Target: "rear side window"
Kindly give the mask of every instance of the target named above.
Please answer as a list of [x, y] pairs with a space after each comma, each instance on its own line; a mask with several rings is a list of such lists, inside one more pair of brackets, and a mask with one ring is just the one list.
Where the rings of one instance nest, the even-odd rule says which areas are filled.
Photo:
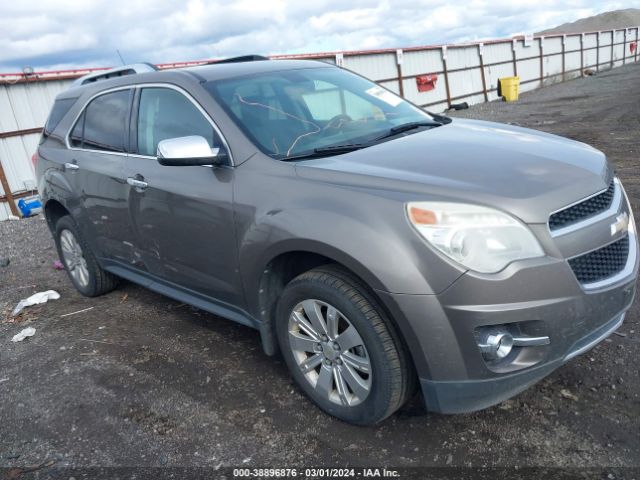
[[204, 137], [211, 147], [220, 143], [212, 125], [192, 102], [178, 91], [167, 88], [144, 88], [141, 93], [140, 98], [137, 129], [138, 137], [138, 153], [142, 155], [155, 156], [157, 151], [157, 146], [160, 141], [167, 139], [195, 135]]
[[67, 99], [60, 99], [55, 101], [48, 118], [44, 127], [43, 134], [46, 136], [50, 135], [55, 129], [58, 125], [62, 119], [77, 100], [77, 98], [69, 98]]
[[70, 136], [70, 142], [72, 146], [101, 151], [125, 152], [125, 138], [128, 116], [129, 116], [130, 90], [121, 90], [102, 95], [96, 98], [89, 103], [75, 125]]

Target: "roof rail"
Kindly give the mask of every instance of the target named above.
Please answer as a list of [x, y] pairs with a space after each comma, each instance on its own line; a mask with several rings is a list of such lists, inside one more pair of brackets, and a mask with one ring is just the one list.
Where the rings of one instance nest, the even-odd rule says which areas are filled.
[[157, 69], [154, 65], [144, 62], [146, 63], [140, 63], [122, 66], [107, 70], [88, 74], [77, 79], [73, 82], [70, 88], [80, 86], [99, 81], [122, 76], [127, 75], [157, 71]]
[[207, 63], [209, 64], [232, 63], [250, 62], [255, 61], [261, 61], [270, 60], [270, 58], [259, 55], [252, 54], [248, 55], [233, 57], [221, 60], [215, 60]]

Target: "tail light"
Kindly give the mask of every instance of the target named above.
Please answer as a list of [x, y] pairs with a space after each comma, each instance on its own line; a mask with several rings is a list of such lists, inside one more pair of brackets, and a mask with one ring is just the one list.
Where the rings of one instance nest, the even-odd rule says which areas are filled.
[[31, 159], [34, 169], [34, 171], [37, 165], [38, 160], [38, 156], [37, 152], [32, 155]]

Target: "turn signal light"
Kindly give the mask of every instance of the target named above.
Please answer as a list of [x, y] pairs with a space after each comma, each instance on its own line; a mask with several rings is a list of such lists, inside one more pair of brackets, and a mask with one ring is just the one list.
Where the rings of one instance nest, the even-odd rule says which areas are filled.
[[433, 211], [411, 206], [409, 210], [410, 217], [413, 224], [422, 225], [433, 225], [437, 224], [437, 216]]

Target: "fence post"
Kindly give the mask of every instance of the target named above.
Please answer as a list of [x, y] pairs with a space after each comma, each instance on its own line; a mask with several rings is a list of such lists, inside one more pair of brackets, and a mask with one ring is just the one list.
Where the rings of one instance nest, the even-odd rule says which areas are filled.
[[544, 77], [544, 62], [543, 49], [544, 37], [542, 36], [540, 37], [539, 38], [539, 50], [540, 72], [540, 87], [544, 86], [543, 85]]
[[599, 56], [600, 46], [600, 36], [601, 32], [599, 31], [598, 31], [597, 35], [597, 39], [596, 58], [596, 71], [599, 72], [599, 68], [600, 62], [599, 63], [600, 54]]
[[580, 33], [580, 47], [581, 63], [580, 61], [581, 76], [584, 77], [584, 37], [585, 39], [584, 33]]
[[0, 160], [0, 183], [4, 191], [4, 196], [6, 200], [9, 204], [9, 207], [13, 215], [19, 217], [20, 215], [17, 208], [15, 204], [14, 198], [10, 187], [3, 167]]
[[443, 65], [443, 70], [445, 81], [446, 92], [448, 109], [452, 108], [451, 107], [451, 96], [449, 80], [447, 62], [447, 46], [441, 46], [441, 50]]
[[611, 69], [615, 68], [614, 67], [614, 48], [615, 34], [615, 30], [614, 28], [611, 32]]
[[483, 43], [481, 42], [482, 43], [478, 43], [478, 52], [481, 72], [481, 76], [483, 88], [483, 91], [485, 102], [489, 102], [486, 81], [484, 64], [483, 57]]
[[625, 28], [624, 31], [623, 50], [623, 65], [627, 64], [626, 63], [626, 52], [627, 38], [628, 28]]
[[404, 98], [403, 74], [402, 72], [403, 56], [403, 49], [396, 49], [396, 62], [398, 79], [399, 89], [400, 96]]
[[566, 54], [566, 34], [563, 34], [562, 39], [562, 79], [563, 83], [565, 81], [566, 69], [566, 62], [565, 58]]
[[638, 46], [639, 34], [640, 27], [636, 27], [636, 45], [634, 53], [634, 62], [637, 62], [637, 58], [639, 45]]

